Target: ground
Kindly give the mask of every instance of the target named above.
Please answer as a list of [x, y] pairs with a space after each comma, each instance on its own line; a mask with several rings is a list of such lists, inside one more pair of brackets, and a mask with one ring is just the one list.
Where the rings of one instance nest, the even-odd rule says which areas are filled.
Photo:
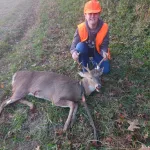
[[[23, 33], [26, 33], [29, 27], [30, 27], [34, 24], [35, 16], [35, 15], [37, 11], [39, 1], [37, 0], [1, 0], [0, 3], [0, 34], [0, 39], [5, 39], [8, 34], [12, 34], [13, 31], [14, 35], [16, 31], [17, 33], [16, 28], [18, 31], [18, 27], [22, 32], [19, 34]], [[22, 35], [18, 35], [18, 38], [16, 42], [21, 39], [24, 34]]]
[[[23, 38], [26, 38], [27, 35], [30, 29], [31, 29], [36, 25], [35, 22], [37, 15], [36, 15], [38, 11], [39, 7], [39, 0], [0, 0], [0, 45], [0, 68], [1, 76], [7, 72], [9, 72], [9, 63], [6, 63], [7, 54], [11, 51], [12, 51], [14, 46]], [[5, 93], [4, 95], [3, 85], [4, 87], [7, 83], [7, 81], [4, 82], [6, 83], [0, 83], [0, 99], [3, 99], [6, 95]], [[32, 147], [37, 143], [32, 142], [31, 143], [23, 145], [18, 145], [18, 150], [19, 148], [24, 149], [30, 149], [26, 147]], [[7, 49], [4, 49], [5, 46], [6, 48], [6, 43], [7, 44], [11, 47]], [[0, 122], [2, 125], [3, 121], [6, 123], [3, 119], [3, 117], [2, 117]], [[3, 149], [0, 143], [0, 150], [1, 148]], [[6, 119], [8, 114], [6, 114], [5, 119]]]
[[[87, 98], [87, 102], [95, 123], [98, 134], [98, 138], [102, 143], [101, 150], [110, 149], [139, 149], [143, 144], [150, 146], [150, 122], [149, 81], [149, 52], [150, 42], [149, 38], [150, 30], [149, 22], [150, 5], [149, 0], [142, 1], [136, 0], [125, 1], [123, 0], [115, 1], [104, 0], [106, 1], [101, 1], [103, 6], [102, 18], [109, 23], [111, 39], [110, 48], [112, 53], [111, 66], [111, 71], [109, 75], [103, 76], [101, 93], [95, 93]], [[12, 75], [18, 70], [28, 69], [33, 70], [49, 70], [64, 74], [79, 80], [77, 73], [79, 69], [72, 59], [69, 50], [70, 45], [77, 24], [82, 20], [81, 17], [83, 13], [83, 5], [86, 0], [71, 0], [67, 1], [63, 0], [18, 0], [16, 1], [0, 0], [0, 16], [0, 102], [11, 95], [11, 89], [10, 85]], [[85, 147], [89, 146], [89, 142], [93, 139], [92, 130], [83, 107], [79, 107], [77, 114], [77, 120], [73, 128], [63, 135], [57, 135], [56, 129], [63, 126], [68, 114], [68, 109], [53, 106], [50, 102], [42, 101], [29, 97], [26, 98], [35, 104], [36, 108], [35, 113], [31, 113], [28, 107], [18, 103], [5, 108], [0, 118], [0, 150], [13, 149], [13, 150], [40, 149], [54, 149], [58, 148], [64, 150], [74, 148], [73, 150], [86, 149]], [[134, 131], [128, 131], [129, 123], [137, 119], [139, 122], [139, 128]], [[1, 91], [5, 91], [5, 96], [1, 98], [2, 94]], [[91, 149], [95, 149], [91, 145]]]
[[[35, 24], [38, 10], [39, 8], [39, 0], [1, 0], [0, 3], [0, 66], [2, 75], [4, 71], [4, 74], [9, 71], [8, 63], [6, 63], [7, 53], [8, 53], [13, 50], [14, 45], [17, 45], [20, 40], [21, 42], [21, 39], [26, 37], [30, 29], [32, 29]], [[1, 87], [0, 89], [0, 98], [4, 97], [3, 96], [3, 93]], [[5, 58], [4, 56], [5, 54]]]

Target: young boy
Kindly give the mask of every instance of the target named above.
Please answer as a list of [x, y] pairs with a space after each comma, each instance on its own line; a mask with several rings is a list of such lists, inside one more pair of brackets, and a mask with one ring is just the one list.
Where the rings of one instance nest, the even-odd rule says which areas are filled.
[[[72, 57], [75, 61], [79, 61], [83, 66], [87, 67], [87, 63], [88, 65], [90, 60], [93, 63], [94, 67], [104, 58], [104, 60], [101, 65], [100, 68], [104, 67], [103, 73], [105, 74], [109, 73], [110, 69], [110, 66], [108, 58], [110, 57], [110, 54], [108, 48], [109, 40], [108, 25], [102, 21], [101, 17], [100, 19], [100, 14], [102, 10], [100, 4], [97, 0], [93, 0], [89, 1], [85, 4], [84, 9], [85, 22], [82, 23], [78, 25], [75, 33], [74, 36], [70, 50]], [[83, 72], [85, 71], [83, 68]]]

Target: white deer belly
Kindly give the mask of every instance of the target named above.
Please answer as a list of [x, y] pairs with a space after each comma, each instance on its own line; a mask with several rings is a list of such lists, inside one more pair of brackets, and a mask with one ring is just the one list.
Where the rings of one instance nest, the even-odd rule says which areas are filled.
[[40, 91], [36, 91], [33, 93], [31, 93], [27, 94], [38, 98], [39, 98], [47, 100], [50, 100]]

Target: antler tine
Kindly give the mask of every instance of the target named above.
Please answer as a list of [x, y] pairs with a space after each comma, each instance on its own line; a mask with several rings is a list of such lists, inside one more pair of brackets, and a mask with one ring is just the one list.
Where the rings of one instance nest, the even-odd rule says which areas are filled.
[[81, 64], [79, 61], [78, 64], [80, 66], [82, 65], [82, 61]]
[[82, 66], [82, 61], [81, 63], [78, 61], [76, 61], [78, 65], [78, 67]]
[[90, 74], [91, 72], [89, 68], [87, 63], [87, 67], [83, 66]]
[[104, 57], [99, 63], [97, 66], [100, 67], [101, 63], [106, 59]]

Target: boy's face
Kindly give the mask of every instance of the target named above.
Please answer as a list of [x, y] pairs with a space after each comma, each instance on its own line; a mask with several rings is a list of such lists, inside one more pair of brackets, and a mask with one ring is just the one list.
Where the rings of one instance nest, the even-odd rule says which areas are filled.
[[87, 21], [89, 26], [96, 26], [98, 22], [99, 16], [100, 13], [87, 13], [85, 14], [85, 18]]

